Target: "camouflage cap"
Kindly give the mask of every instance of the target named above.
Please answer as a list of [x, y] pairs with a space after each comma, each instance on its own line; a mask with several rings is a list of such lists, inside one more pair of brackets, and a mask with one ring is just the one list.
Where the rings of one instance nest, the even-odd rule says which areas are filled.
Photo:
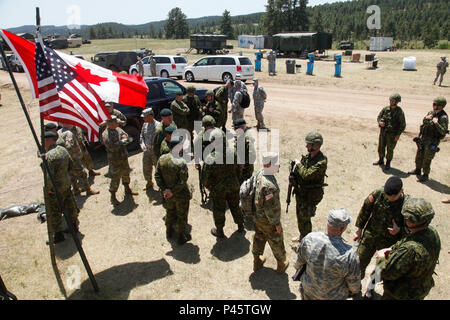
[[399, 93], [395, 93], [391, 95], [389, 99], [392, 100], [394, 100], [398, 102], [401, 102], [401, 95]]
[[154, 112], [152, 108], [148, 108], [144, 110], [143, 109], [141, 116], [142, 118], [152, 115], [153, 117], [154, 113]]
[[350, 214], [348, 210], [344, 208], [340, 208], [342, 209], [334, 209], [329, 211], [328, 220], [328, 225], [336, 227], [344, 227], [351, 223], [351, 218]]
[[307, 143], [311, 143], [317, 145], [322, 145], [323, 143], [323, 138], [321, 134], [317, 131], [311, 131], [313, 132], [309, 132], [305, 138], [305, 142]]
[[206, 92], [206, 96], [214, 96], [214, 91], [213, 90], [209, 90]]
[[58, 139], [58, 134], [54, 132], [50, 131], [46, 131], [44, 134], [44, 137], [45, 139], [50, 138], [56, 140]]
[[246, 123], [245, 119], [241, 118], [242, 119], [236, 119], [233, 123], [233, 128], [237, 128], [242, 126], [245, 125], [246, 125]]
[[211, 116], [209, 115], [202, 117], [202, 125], [203, 127], [210, 126], [214, 126], [216, 123], [215, 119]]
[[105, 102], [105, 106], [108, 107], [113, 107], [113, 103], [111, 102]]
[[194, 93], [196, 92], [196, 88], [193, 86], [191, 85], [187, 87], [186, 90], [187, 93]]
[[433, 103], [444, 108], [446, 106], [447, 102], [446, 98], [441, 96], [442, 97], [438, 97], [434, 99]]
[[118, 120], [117, 117], [118, 116], [112, 115], [111, 118], [110, 118], [105, 121], [110, 122], [114, 122]]
[[49, 123], [47, 123], [44, 128], [45, 131], [53, 130], [57, 129], [57, 125], [55, 123], [51, 122]]
[[172, 115], [172, 111], [169, 109], [166, 108], [164, 109], [160, 112], [160, 116], [163, 117], [169, 116]]
[[416, 225], [418, 227], [424, 226], [429, 224], [432, 220], [435, 214], [431, 204], [427, 201], [421, 198], [407, 198], [404, 203], [402, 209], [402, 214], [405, 220]]

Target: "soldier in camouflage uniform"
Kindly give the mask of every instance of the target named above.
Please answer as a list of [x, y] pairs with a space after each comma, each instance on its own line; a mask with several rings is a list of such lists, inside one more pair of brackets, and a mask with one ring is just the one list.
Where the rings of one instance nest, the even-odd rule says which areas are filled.
[[108, 128], [102, 133], [102, 142], [105, 146], [107, 153], [109, 168], [111, 175], [111, 180], [109, 190], [111, 194], [111, 202], [115, 207], [121, 203], [116, 199], [116, 195], [121, 179], [124, 186], [126, 195], [138, 195], [138, 193], [131, 190], [129, 185], [130, 183], [130, 174], [131, 170], [128, 161], [128, 153], [126, 147], [127, 144], [131, 142], [127, 134], [122, 129], [118, 127], [117, 118], [112, 115], [110, 120], [109, 118], [107, 122]]
[[218, 129], [215, 125], [216, 124], [214, 118], [208, 115], [202, 118], [202, 125], [203, 127], [196, 137], [194, 141], [194, 158], [197, 170], [200, 169], [200, 162], [208, 156], [204, 154], [205, 149], [209, 144], [213, 137], [218, 139], [222, 139], [226, 148], [227, 144], [226, 137], [222, 130]]
[[296, 164], [294, 169], [294, 173], [289, 178], [294, 186], [296, 198], [296, 212], [300, 236], [292, 241], [299, 241], [309, 233], [312, 229], [311, 218], [315, 216], [317, 206], [323, 198], [324, 191], [323, 189], [327, 166], [327, 158], [320, 150], [323, 143], [323, 138], [321, 134], [315, 130], [307, 134], [305, 139], [308, 155], [302, 157], [301, 161], [296, 160]]
[[177, 130], [177, 128], [171, 125], [172, 126], [169, 126], [164, 129], [165, 137], [163, 141], [161, 143], [160, 152], [160, 156], [171, 152], [170, 142], [172, 138], [172, 134]]
[[300, 278], [300, 292], [303, 300], [345, 300], [350, 296], [358, 293], [361, 287], [360, 272], [357, 254], [352, 246], [345, 243], [342, 235], [351, 221], [350, 213], [345, 209], [338, 209], [329, 211], [327, 227], [327, 232], [312, 232], [303, 238], [297, 250], [297, 260], [295, 264], [295, 269], [305, 268]]
[[391, 246], [400, 239], [402, 235], [400, 231], [404, 224], [403, 218], [401, 212], [403, 204], [406, 198], [402, 188], [403, 184], [400, 178], [396, 177], [391, 177], [386, 182], [384, 187], [373, 191], [364, 202], [356, 221], [356, 226], [358, 229], [355, 234], [353, 240], [359, 242], [358, 250], [357, 250], [360, 261], [361, 278], [365, 278], [365, 271], [376, 251]]
[[148, 190], [153, 188], [152, 176], [153, 174], [153, 167], [156, 166], [157, 160], [153, 148], [153, 139], [155, 132], [156, 127], [159, 125], [159, 122], [154, 119], [154, 113], [152, 109], [148, 108], [143, 111], [141, 116], [144, 120], [144, 122], [140, 136], [140, 145], [143, 152], [143, 174], [146, 181], [146, 186], [143, 190]]
[[[114, 104], [111, 102], [106, 102], [105, 105], [108, 111], [111, 116], [116, 116], [119, 127], [123, 128], [126, 126], [127, 120], [125, 116], [118, 110], [114, 108]], [[103, 129], [102, 131], [106, 128], [107, 124], [107, 121], [103, 121], [100, 125], [100, 128]]]
[[409, 198], [405, 201], [402, 212], [408, 232], [406, 236], [390, 248], [381, 250], [377, 254], [377, 266], [381, 272], [381, 278], [383, 282], [384, 291], [383, 296], [383, 300], [417, 300], [424, 299], [428, 294], [434, 285], [433, 274], [438, 261], [441, 247], [440, 237], [437, 231], [429, 225], [433, 218], [435, 213], [430, 203], [424, 199], [416, 198]]
[[158, 186], [163, 193], [165, 201], [166, 217], [165, 221], [166, 227], [166, 235], [168, 239], [173, 236], [173, 228], [175, 225], [175, 230], [178, 236], [177, 242], [181, 245], [192, 239], [191, 236], [185, 232], [188, 221], [189, 203], [192, 196], [192, 188], [188, 184], [188, 169], [185, 160], [181, 158], [175, 158], [173, 153], [180, 153], [183, 147], [182, 142], [182, 137], [174, 137], [168, 142], [172, 152], [166, 153], [159, 158], [156, 168], [155, 179]]
[[166, 127], [171, 126], [177, 127], [173, 119], [172, 111], [169, 109], [163, 109], [160, 113], [161, 118], [162, 120], [158, 126], [156, 127], [153, 139], [154, 154], [155, 154], [156, 159], [160, 159], [159, 158], [161, 154], [160, 152], [161, 144], [165, 138], [165, 133], [164, 131]]
[[[228, 203], [234, 221], [238, 226], [238, 232], [245, 232], [243, 215], [239, 205], [239, 182], [236, 174], [237, 166], [234, 162], [234, 153], [232, 149], [228, 148], [223, 149], [223, 143], [222, 139], [218, 138], [213, 134], [210, 138], [210, 142], [213, 146], [214, 150], [205, 159], [202, 170], [202, 181], [204, 185], [210, 192], [210, 196], [213, 201], [213, 214], [215, 226], [211, 231], [213, 235], [219, 238], [224, 238], [223, 228], [225, 224], [225, 212]], [[220, 132], [224, 133], [219, 129], [216, 130]]]
[[440, 75], [439, 87], [440, 86], [442, 85], [443, 78], [449, 65], [449, 64], [446, 60], [446, 56], [442, 56], [441, 59], [441, 61], [437, 64], [436, 69], [437, 67], [436, 77], [433, 83], [433, 85], [435, 85], [439, 78]]
[[380, 129], [378, 150], [379, 160], [372, 164], [377, 165], [384, 165], [384, 158], [386, 153], [386, 164], [385, 169], [389, 170], [395, 147], [401, 135], [406, 128], [406, 124], [404, 112], [398, 104], [401, 100], [401, 96], [397, 93], [390, 96], [390, 106], [383, 108], [379, 114], [377, 119]]
[[200, 120], [202, 111], [202, 105], [200, 100], [196, 94], [195, 96], [196, 90], [194, 86], [188, 86], [186, 89], [186, 96], [184, 96], [183, 101], [188, 107], [190, 111], [187, 118], [188, 123], [188, 127], [187, 129], [191, 135], [191, 144], [193, 147], [194, 133], [193, 135], [194, 129], [194, 122]]
[[[56, 143], [61, 146], [66, 148], [70, 155], [73, 161], [73, 165], [70, 172], [73, 190], [75, 195], [81, 194], [82, 191], [86, 191], [86, 195], [94, 195], [100, 192], [92, 189], [91, 188], [86, 173], [81, 162], [81, 158], [82, 152], [79, 144], [79, 140], [76, 133], [75, 135], [73, 129], [74, 126], [72, 125], [61, 123], [62, 128], [58, 132], [59, 137]], [[82, 189], [79, 188], [78, 183], [80, 183]]]
[[253, 270], [255, 272], [262, 268], [266, 260], [263, 255], [266, 242], [268, 242], [277, 261], [277, 272], [282, 273], [287, 269], [289, 263], [286, 257], [286, 252], [284, 244], [283, 230], [281, 223], [281, 214], [280, 191], [275, 175], [279, 170], [278, 154], [274, 153], [267, 153], [263, 155], [263, 164], [264, 168], [256, 173], [255, 200], [255, 214], [254, 218], [255, 230], [253, 241], [252, 251], [254, 258]]
[[239, 119], [235, 121], [233, 125], [236, 132], [234, 148], [237, 162], [238, 166], [238, 178], [240, 186], [245, 180], [250, 178], [253, 174], [254, 169], [254, 165], [256, 158], [256, 151], [254, 145], [255, 139], [252, 137], [244, 119]]
[[223, 131], [226, 132], [226, 125], [228, 118], [228, 103], [229, 97], [228, 92], [229, 90], [228, 85], [228, 81], [227, 84], [218, 88], [215, 94], [215, 99], [219, 104], [221, 108], [222, 116], [221, 122]]
[[59, 135], [51, 131], [45, 132], [44, 139], [44, 143], [46, 151], [45, 156], [56, 185], [53, 186], [46, 170], [44, 168], [47, 184], [44, 188], [44, 196], [48, 221], [50, 224], [50, 229], [53, 233], [53, 241], [55, 244], [66, 240], [62, 231], [62, 213], [56, 195], [55, 186], [60, 195], [66, 212], [70, 215], [75, 226], [77, 233], [79, 224], [78, 217], [79, 210], [75, 201], [71, 188], [71, 178], [69, 172], [73, 164], [72, 159], [65, 148], [56, 144]]
[[255, 117], [257, 121], [257, 129], [266, 129], [264, 122], [264, 118], [262, 114], [262, 112], [264, 108], [264, 104], [267, 98], [267, 95], [263, 87], [259, 86], [259, 80], [255, 78], [254, 80], [253, 78], [253, 85], [254, 89], [253, 93], [253, 97], [255, 112]]
[[[437, 152], [439, 152], [439, 147], [440, 140], [444, 139], [446, 134], [448, 133], [448, 124], [449, 122], [447, 113], [443, 110], [447, 103], [446, 99], [443, 97], [437, 97], [433, 103], [433, 111], [430, 111], [423, 120], [423, 124], [421, 125], [419, 137], [422, 142], [422, 148], [418, 148], [415, 160], [416, 168], [415, 170], [409, 172], [409, 174], [414, 174], [419, 176], [419, 181], [424, 182], [428, 181], [431, 168], [431, 163]], [[420, 176], [422, 169], [424, 175]]]
[[74, 126], [71, 130], [76, 137], [77, 137], [79, 146], [80, 146], [81, 152], [81, 159], [80, 159], [85, 168], [89, 171], [89, 176], [92, 176], [91, 177], [100, 175], [100, 173], [94, 170], [93, 171], [94, 166], [93, 161], [88, 151], [86, 146], [88, 142], [81, 128], [76, 126]]
[[222, 128], [223, 124], [223, 120], [222, 109], [221, 105], [216, 101], [214, 99], [214, 93], [212, 90], [208, 90], [206, 94], [206, 96], [207, 104], [203, 107], [202, 116], [203, 117], [208, 115], [213, 117], [215, 121], [215, 127], [220, 128]]
[[232, 115], [232, 120], [234, 121], [238, 119], [244, 118], [244, 115], [245, 109], [241, 107], [241, 105], [243, 97], [242, 91], [247, 90], [243, 88], [242, 83], [239, 79], [235, 83], [235, 92], [233, 97], [231, 106], [228, 112], [233, 114]]
[[184, 96], [182, 92], [178, 92], [176, 95], [176, 99], [172, 102], [170, 107], [173, 115], [173, 120], [178, 128], [182, 129], [189, 130], [189, 124], [188, 117], [190, 113], [190, 110], [188, 106], [183, 102], [183, 98]]

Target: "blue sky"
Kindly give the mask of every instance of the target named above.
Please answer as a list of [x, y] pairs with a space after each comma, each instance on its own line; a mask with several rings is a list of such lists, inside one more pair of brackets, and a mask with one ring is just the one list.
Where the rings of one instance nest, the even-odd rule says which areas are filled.
[[[35, 24], [35, 7], [39, 7], [41, 12], [41, 25], [55, 25], [60, 26], [80, 23], [90, 25], [103, 22], [116, 22], [126, 24], [139, 24], [166, 19], [171, 8], [178, 7], [190, 18], [195, 18], [214, 15], [222, 15], [225, 9], [231, 12], [231, 16], [265, 11], [266, 0], [219, 0], [206, 1], [202, 0], [146, 0], [58, 0], [0, 0], [0, 28], [9, 28]], [[326, 3], [337, 2], [337, 0], [309, 0], [309, 6]], [[248, 5], [243, 8], [242, 3]], [[205, 3], [210, 4], [205, 7]]]

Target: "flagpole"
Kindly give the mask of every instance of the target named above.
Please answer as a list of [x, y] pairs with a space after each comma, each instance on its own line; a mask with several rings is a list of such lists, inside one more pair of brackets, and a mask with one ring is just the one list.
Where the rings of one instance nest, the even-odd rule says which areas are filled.
[[[50, 179], [55, 190], [55, 194], [61, 211], [64, 217], [68, 228], [70, 233], [79, 253], [81, 259], [87, 272], [95, 292], [99, 292], [99, 288], [96, 281], [91, 269], [88, 261], [86, 257], [80, 241], [75, 230], [75, 227], [71, 217], [69, 217], [67, 213], [59, 191], [56, 186], [54, 178], [51, 172], [47, 161], [43, 155], [42, 159]], [[37, 36], [38, 40], [42, 46], [42, 49], [44, 49], [42, 38], [40, 32], [40, 12], [39, 7], [36, 7]], [[42, 140], [44, 133], [43, 122], [43, 118], [44, 117], [40, 116], [41, 120], [41, 124]], [[36, 141], [39, 149], [45, 152], [43, 143], [39, 148], [39, 143], [40, 142]], [[30, 128], [34, 131], [31, 121], [29, 121]], [[49, 239], [49, 242], [52, 242], [52, 239]], [[25, 113], [27, 111], [23, 108]], [[44, 52], [45, 55], [45, 49]]]

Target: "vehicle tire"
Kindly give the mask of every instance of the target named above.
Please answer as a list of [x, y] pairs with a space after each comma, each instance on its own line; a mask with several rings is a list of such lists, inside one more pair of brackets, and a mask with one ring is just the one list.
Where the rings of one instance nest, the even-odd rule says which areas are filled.
[[129, 136], [133, 138], [133, 142], [127, 145], [127, 150], [129, 151], [133, 151], [137, 149], [138, 149], [139, 145], [140, 138], [140, 134], [139, 129], [134, 126], [130, 125], [126, 125], [128, 126], [125, 126], [124, 130]]
[[228, 73], [225, 73], [222, 75], [222, 79], [225, 84], [228, 80], [233, 80], [233, 78], [231, 74], [227, 72]]
[[192, 72], [186, 72], [185, 77], [186, 81], [189, 82], [194, 82], [195, 80], [194, 76]]
[[137, 73], [139, 72], [135, 69], [133, 69], [131, 73], [133, 75], [139, 74]]
[[161, 77], [164, 78], [169, 78], [169, 74], [166, 70], [162, 70], [161, 73]]

